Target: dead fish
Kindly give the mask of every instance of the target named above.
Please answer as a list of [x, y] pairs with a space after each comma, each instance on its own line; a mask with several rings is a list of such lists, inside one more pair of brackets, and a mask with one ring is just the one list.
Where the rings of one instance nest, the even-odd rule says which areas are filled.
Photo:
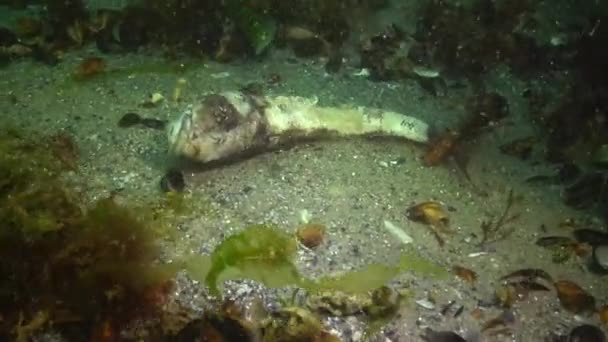
[[190, 106], [175, 120], [168, 125], [169, 153], [197, 162], [203, 163], [229, 161], [259, 153], [302, 141], [329, 137], [378, 136], [397, 137], [416, 142], [428, 142], [429, 125], [417, 118], [386, 110], [363, 107], [329, 107], [319, 106], [316, 98], [311, 99], [294, 96], [257, 96], [242, 92], [224, 92], [205, 95], [201, 103]]

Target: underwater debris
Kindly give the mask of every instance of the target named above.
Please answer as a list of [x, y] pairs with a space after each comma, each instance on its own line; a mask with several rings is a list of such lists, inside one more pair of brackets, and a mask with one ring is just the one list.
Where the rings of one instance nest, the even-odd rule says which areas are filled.
[[348, 294], [343, 292], [333, 291], [321, 291], [314, 293], [309, 293], [306, 298], [305, 306], [311, 310], [318, 313], [339, 317], [343, 317], [361, 314], [363, 313], [365, 307], [371, 304], [371, 297], [367, 294]]
[[538, 282], [530, 280], [518, 280], [516, 281], [510, 281], [505, 284], [499, 286], [495, 291], [495, 295], [500, 305], [507, 308], [511, 307], [515, 303], [527, 299], [530, 293], [540, 291], [549, 292], [550, 288]]
[[458, 277], [468, 284], [472, 285], [476, 282], [477, 278], [477, 273], [472, 270], [464, 267], [462, 266], [456, 265], [452, 267], [452, 269], [453, 273]]
[[172, 101], [177, 103], [178, 102], [182, 99], [184, 90], [188, 82], [185, 78], [179, 78], [176, 83], [173, 93], [172, 97]]
[[449, 331], [435, 331], [427, 327], [421, 336], [420, 336], [424, 341], [429, 342], [467, 342], [464, 338], [457, 334], [453, 332]]
[[430, 229], [440, 246], [442, 246], [446, 243], [441, 234], [452, 233], [452, 232], [449, 228], [449, 218], [444, 208], [439, 202], [427, 201], [409, 207], [406, 211], [406, 215], [410, 220], [426, 224]]
[[319, 317], [306, 309], [298, 307], [287, 307], [280, 309], [276, 312], [271, 313], [271, 318], [267, 319], [264, 325], [264, 333], [263, 342], [303, 342], [307, 341], [328, 342], [341, 342], [338, 338], [325, 330]]
[[146, 108], [153, 108], [160, 104], [160, 103], [164, 101], [165, 97], [161, 93], [157, 92], [151, 94], [148, 98], [141, 103], [140, 106]]
[[517, 301], [527, 298], [528, 294], [533, 291], [550, 291], [550, 288], [538, 282], [538, 280], [542, 280], [552, 285], [556, 290], [558, 298], [562, 307], [568, 311], [578, 314], [592, 312], [596, 312], [595, 298], [590, 294], [574, 282], [567, 280], [562, 280], [553, 282], [552, 278], [546, 271], [539, 269], [523, 269], [511, 273], [499, 279], [505, 282], [497, 289], [495, 293], [499, 303], [505, 307], [510, 307]]
[[508, 102], [506, 98], [498, 93], [483, 91], [468, 98], [465, 105], [467, 116], [460, 126], [459, 131], [465, 139], [470, 140], [476, 137], [485, 130], [496, 126], [498, 122], [502, 120], [509, 115], [510, 111]]
[[553, 284], [553, 279], [547, 272], [541, 269], [536, 269], [530, 268], [517, 270], [498, 279], [503, 282], [496, 290], [495, 294], [498, 301], [503, 307], [511, 307], [515, 302], [523, 300], [527, 298], [530, 292], [539, 291], [550, 291], [549, 287], [539, 282], [541, 280], [548, 284]]
[[321, 224], [317, 223], [307, 223], [296, 230], [296, 236], [299, 242], [305, 247], [310, 249], [314, 249], [318, 247], [323, 241], [325, 236], [326, 230], [325, 226]]
[[374, 323], [378, 323], [394, 315], [399, 307], [402, 301], [409, 294], [404, 290], [394, 290], [387, 286], [383, 285], [370, 292], [352, 293], [351, 294], [338, 291], [326, 290], [318, 292], [309, 293], [305, 303], [306, 307], [313, 311], [338, 317], [343, 317], [355, 315], [365, 314], [370, 322]]
[[513, 313], [508, 310], [504, 310], [501, 314], [483, 323], [481, 328], [481, 332], [487, 335], [493, 336], [500, 335], [512, 335], [511, 327], [515, 321], [515, 317]]
[[106, 71], [106, 62], [104, 58], [98, 57], [90, 57], [85, 59], [79, 64], [77, 68], [74, 76], [76, 80], [85, 80], [101, 74]]
[[181, 170], [174, 168], [170, 168], [164, 175], [161, 179], [160, 183], [160, 187], [163, 192], [184, 192], [186, 184], [185, 183], [184, 176]]
[[411, 45], [410, 38], [403, 30], [393, 23], [392, 25], [388, 26], [380, 33], [364, 41], [361, 45], [360, 54], [361, 58], [361, 68], [368, 71], [372, 80], [383, 81], [401, 79], [410, 79], [416, 81], [420, 87], [436, 97], [440, 91], [445, 91], [447, 87], [444, 80], [441, 76], [441, 72], [438, 69], [428, 66], [432, 64], [426, 58], [417, 58], [414, 51], [419, 51], [416, 46], [410, 47], [408, 52], [408, 46]]
[[[245, 312], [233, 302], [229, 301], [225, 301], [217, 312], [208, 312], [204, 315], [199, 333], [203, 341], [214, 341], [218, 340], [252, 342], [259, 341], [262, 334], [261, 323], [266, 317], [267, 313], [264, 312], [262, 317], [248, 317], [249, 312]], [[214, 337], [219, 335], [219, 339]]]
[[577, 314], [588, 312], [594, 312], [596, 309], [594, 297], [574, 282], [566, 280], [561, 280], [554, 283], [560, 303], [564, 309]]
[[388, 220], [384, 220], [384, 228], [395, 237], [402, 243], [405, 244], [409, 244], [413, 242], [413, 238], [402, 229], [390, 221]]
[[484, 132], [495, 127], [497, 122], [501, 120], [509, 114], [509, 110], [507, 100], [502, 96], [497, 93], [491, 92], [480, 92], [480, 93], [470, 97], [466, 101], [466, 117], [453, 129], [447, 129], [443, 132], [435, 136], [431, 136], [425, 152], [422, 158], [423, 164], [430, 167], [441, 165], [448, 160], [453, 160], [457, 169], [462, 173], [464, 177], [478, 194], [482, 196], [488, 195], [474, 183], [467, 170], [467, 165], [469, 157], [467, 144], [473, 142]]
[[460, 133], [458, 131], [450, 130], [446, 130], [445, 132], [432, 139], [425, 152], [422, 159], [425, 166], [436, 166], [441, 164], [446, 161], [449, 157], [453, 155], [459, 145], [461, 137]]
[[512, 189], [511, 189], [508, 194], [504, 210], [498, 219], [491, 219], [488, 221], [483, 221], [480, 226], [482, 236], [478, 246], [482, 246], [504, 240], [513, 233], [514, 229], [507, 226], [519, 218], [519, 213], [513, 214], [511, 212], [513, 206], [518, 199], [516, 198]]
[[164, 130], [167, 124], [166, 120], [162, 120], [151, 118], [147, 118], [143, 117], [139, 114], [132, 112], [124, 114], [118, 122], [118, 127], [124, 128], [128, 128], [133, 126], [140, 125], [144, 127], [159, 130]]
[[554, 283], [552, 277], [545, 271], [541, 269], [529, 268], [517, 270], [506, 275], [500, 278], [500, 280], [512, 280], [516, 278], [522, 278], [526, 280], [533, 281], [538, 280], [536, 279], [541, 279], [550, 283]]
[[284, 39], [286, 43], [290, 45], [296, 55], [300, 57], [309, 57], [321, 54], [322, 55], [330, 56], [333, 50], [331, 45], [327, 40], [317, 33], [316, 33], [305, 27], [299, 26], [284, 26], [280, 33], [281, 39]]
[[548, 249], [552, 251], [553, 256], [552, 257], [553, 262], [560, 263], [567, 261], [574, 254], [581, 256], [587, 255], [591, 250], [591, 246], [585, 243], [581, 243], [568, 237], [558, 236], [547, 236], [537, 239], [535, 244]]
[[251, 342], [262, 341], [264, 333], [263, 327], [270, 315], [266, 310], [258, 296], [240, 303], [230, 300], [226, 300], [218, 304], [216, 308], [205, 310], [203, 317], [192, 320], [176, 332], [168, 341], [234, 341]]
[[138, 114], [133, 112], [129, 112], [125, 114], [124, 114], [118, 122], [118, 127], [125, 128], [131, 127], [140, 123], [141, 123], [142, 117]]
[[[515, 302], [525, 299], [528, 295], [530, 286], [515, 284], [508, 284], [501, 286], [497, 287], [495, 291], [495, 296], [498, 303], [503, 307], [508, 308], [512, 307]], [[545, 287], [539, 287], [538, 290], [549, 291], [549, 289]]]

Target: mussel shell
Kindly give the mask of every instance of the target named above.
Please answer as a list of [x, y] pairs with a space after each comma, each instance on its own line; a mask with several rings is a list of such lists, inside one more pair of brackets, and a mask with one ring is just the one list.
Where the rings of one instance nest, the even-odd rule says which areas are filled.
[[169, 169], [161, 179], [160, 184], [161, 190], [164, 192], [180, 192], [184, 191], [186, 185], [184, 177], [182, 172], [177, 169], [173, 168]]
[[585, 324], [576, 327], [571, 331], [568, 337], [568, 342], [606, 342], [606, 337], [602, 330], [592, 325]]
[[578, 229], [574, 231], [574, 235], [577, 241], [581, 242], [586, 243], [592, 246], [604, 245], [608, 245], [608, 233], [597, 230], [589, 229]]
[[122, 128], [132, 127], [133, 126], [141, 123], [142, 119], [142, 118], [139, 114], [131, 112], [127, 112], [129, 113], [124, 114], [118, 122], [118, 126]]
[[424, 341], [431, 342], [467, 342], [464, 338], [457, 334], [453, 332], [449, 331], [434, 331], [428, 327], [421, 336]]
[[608, 274], [608, 245], [600, 245], [594, 247], [592, 255], [592, 259], [591, 270], [595, 273], [605, 275], [603, 274]]

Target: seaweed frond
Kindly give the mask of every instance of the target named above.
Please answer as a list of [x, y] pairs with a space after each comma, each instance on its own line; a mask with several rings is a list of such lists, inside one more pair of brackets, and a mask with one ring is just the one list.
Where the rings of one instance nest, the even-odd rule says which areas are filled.
[[517, 199], [514, 194], [513, 190], [511, 188], [507, 198], [505, 207], [501, 215], [495, 221], [493, 217], [487, 221], [483, 221], [480, 226], [482, 237], [477, 246], [483, 246], [503, 240], [510, 236], [513, 232], [515, 228], [507, 226], [520, 217], [520, 213], [511, 213], [513, 206]]
[[58, 155], [49, 152], [49, 144], [57, 143], [57, 137], [48, 139], [37, 137], [35, 141], [20, 133], [0, 131], [0, 280], [0, 340], [30, 340], [34, 334], [52, 324], [60, 329], [66, 325], [76, 329], [81, 336], [90, 336], [95, 325], [104, 320], [114, 320], [123, 324], [136, 315], [154, 312], [154, 304], [147, 297], [149, 290], [165, 284], [172, 278], [176, 267], [156, 263], [159, 251], [156, 241], [163, 236], [132, 210], [119, 205], [111, 198], [99, 200], [90, 208], [80, 202], [77, 195], [61, 181], [60, 173], [75, 164], [71, 156], [76, 147], [62, 137], [60, 143], [63, 152]]
[[402, 255], [397, 265], [369, 264], [358, 270], [354, 270], [340, 275], [330, 275], [315, 279], [310, 279], [300, 274], [295, 266], [294, 261], [297, 245], [294, 237], [279, 230], [275, 227], [270, 225], [255, 225], [227, 238], [215, 249], [210, 258], [204, 256], [194, 257], [186, 261], [184, 266], [189, 272], [190, 276], [205, 283], [213, 295], [220, 295], [219, 285], [222, 281], [230, 279], [249, 279], [258, 281], [269, 287], [279, 287], [296, 286], [313, 292], [326, 291], [337, 291], [354, 294], [361, 293], [366, 293], [384, 285], [400, 273], [410, 271], [432, 276], [440, 276], [446, 273], [443, 269], [429, 262], [412, 252], [407, 252]]

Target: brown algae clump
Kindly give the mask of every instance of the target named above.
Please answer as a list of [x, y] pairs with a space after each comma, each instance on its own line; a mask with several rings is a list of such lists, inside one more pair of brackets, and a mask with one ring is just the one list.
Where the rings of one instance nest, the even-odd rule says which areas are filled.
[[83, 209], [75, 195], [60, 182], [58, 176], [65, 166], [58, 158], [48, 153], [46, 144], [30, 142], [18, 134], [0, 132], [0, 276], [3, 280], [0, 286], [0, 339], [23, 341], [30, 339], [32, 335], [52, 325], [61, 330], [69, 324], [71, 331], [81, 336], [89, 336], [101, 326], [110, 322], [113, 327], [137, 314], [153, 312], [154, 304], [145, 299], [149, 289], [165, 285], [173, 275], [173, 269], [153, 263], [159, 253], [155, 242], [161, 235], [158, 231], [152, 230], [129, 210], [116, 204], [112, 199], [100, 200], [88, 209]]

